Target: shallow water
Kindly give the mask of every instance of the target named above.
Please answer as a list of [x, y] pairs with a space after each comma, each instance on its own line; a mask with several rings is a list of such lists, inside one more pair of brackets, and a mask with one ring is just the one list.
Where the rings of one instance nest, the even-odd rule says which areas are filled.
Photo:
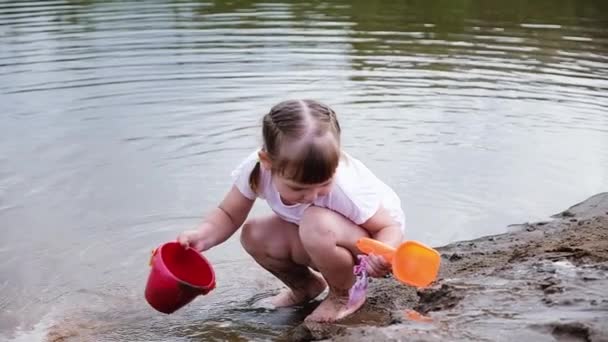
[[[235, 238], [209, 253], [218, 273], [218, 290], [169, 318], [152, 312], [141, 299], [150, 249], [198, 222], [200, 215], [211, 208], [229, 186], [229, 171], [259, 143], [258, 119], [273, 104], [285, 98], [308, 97], [324, 101], [336, 108], [344, 127], [344, 146], [396, 189], [405, 204], [410, 237], [434, 245], [501, 232], [507, 224], [543, 218], [608, 187], [608, 5], [603, 1], [582, 0], [493, 2], [475, 1], [326, 1], [284, 2], [86, 1], [0, 2], [0, 311], [0, 335], [27, 340], [55, 325], [67, 331], [91, 332], [97, 340], [182, 340], [275, 338], [282, 329], [301, 319], [301, 311], [271, 312], [250, 308], [251, 299], [272, 293], [279, 285], [244, 254]], [[256, 213], [268, 210], [259, 204]]]

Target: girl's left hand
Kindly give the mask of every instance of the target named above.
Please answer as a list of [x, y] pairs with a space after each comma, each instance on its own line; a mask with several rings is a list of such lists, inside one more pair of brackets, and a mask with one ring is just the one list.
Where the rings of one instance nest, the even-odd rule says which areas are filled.
[[390, 263], [389, 263], [381, 256], [373, 254], [369, 254], [367, 262], [367, 268], [366, 270], [369, 276], [379, 278], [384, 276], [391, 272], [392, 268]]

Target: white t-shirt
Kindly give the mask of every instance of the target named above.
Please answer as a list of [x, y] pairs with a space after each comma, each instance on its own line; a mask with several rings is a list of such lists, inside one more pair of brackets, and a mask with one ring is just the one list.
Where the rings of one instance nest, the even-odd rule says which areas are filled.
[[341, 214], [359, 226], [372, 217], [381, 206], [387, 210], [393, 219], [401, 225], [401, 230], [405, 229], [405, 216], [401, 207], [401, 201], [394, 191], [379, 179], [361, 162], [355, 158], [345, 153], [339, 163], [331, 190], [327, 195], [318, 197], [312, 204], [298, 204], [290, 205], [284, 204], [272, 180], [271, 172], [260, 166], [260, 175], [257, 195], [251, 188], [249, 182], [250, 175], [258, 160], [258, 151], [256, 150], [245, 159], [232, 173], [234, 184], [244, 196], [252, 200], [258, 197], [265, 199], [273, 211], [281, 218], [298, 225], [305, 210], [312, 205], [329, 209]]

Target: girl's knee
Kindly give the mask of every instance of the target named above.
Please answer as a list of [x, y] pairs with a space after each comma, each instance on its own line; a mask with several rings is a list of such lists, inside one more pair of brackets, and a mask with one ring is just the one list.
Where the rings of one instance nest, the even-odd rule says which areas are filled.
[[300, 223], [300, 238], [305, 245], [336, 245], [336, 238], [332, 221], [332, 215], [340, 215], [326, 208], [316, 207], [312, 206], [305, 210]]
[[242, 245], [248, 253], [252, 254], [252, 253], [260, 250], [268, 236], [269, 233], [265, 226], [259, 224], [259, 219], [250, 219], [244, 223], [241, 229], [241, 233], [240, 240]]
[[326, 208], [311, 206], [305, 210], [301, 219], [300, 224], [301, 227], [306, 227], [306, 229], [320, 230], [327, 229], [330, 223], [332, 215], [338, 214]]
[[309, 207], [304, 213], [300, 222], [301, 232], [305, 233], [329, 235], [334, 230], [336, 223], [342, 220], [335, 218], [341, 215], [327, 208], [315, 207]]
[[301, 221], [300, 238], [303, 244], [309, 253], [316, 251], [322, 251], [332, 247], [338, 246], [343, 247], [354, 253], [358, 253], [354, 243], [361, 237], [366, 237], [370, 235], [362, 228], [347, 218], [340, 214], [327, 208], [315, 207], [314, 206], [307, 209], [304, 214]]
[[289, 244], [285, 232], [281, 232], [282, 227], [277, 227], [265, 219], [250, 219], [242, 227], [240, 239], [242, 245], [247, 252], [255, 258], [262, 257], [282, 258], [289, 255]]

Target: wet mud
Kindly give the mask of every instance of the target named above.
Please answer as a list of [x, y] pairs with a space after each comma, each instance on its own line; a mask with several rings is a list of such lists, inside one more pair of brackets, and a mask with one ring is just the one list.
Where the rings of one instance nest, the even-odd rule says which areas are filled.
[[[439, 248], [442, 255], [442, 265], [438, 281], [428, 288], [415, 290], [392, 279], [375, 280], [371, 285], [371, 292], [363, 309], [345, 322], [334, 324], [299, 325], [284, 336], [285, 340], [299, 341], [314, 340], [343, 341], [361, 340], [378, 341], [458, 341], [467, 340], [508, 341], [516, 340], [553, 341], [608, 341], [608, 193], [601, 193], [554, 216], [550, 221], [509, 225], [508, 233], [455, 243]], [[371, 323], [368, 317], [383, 317]]]

